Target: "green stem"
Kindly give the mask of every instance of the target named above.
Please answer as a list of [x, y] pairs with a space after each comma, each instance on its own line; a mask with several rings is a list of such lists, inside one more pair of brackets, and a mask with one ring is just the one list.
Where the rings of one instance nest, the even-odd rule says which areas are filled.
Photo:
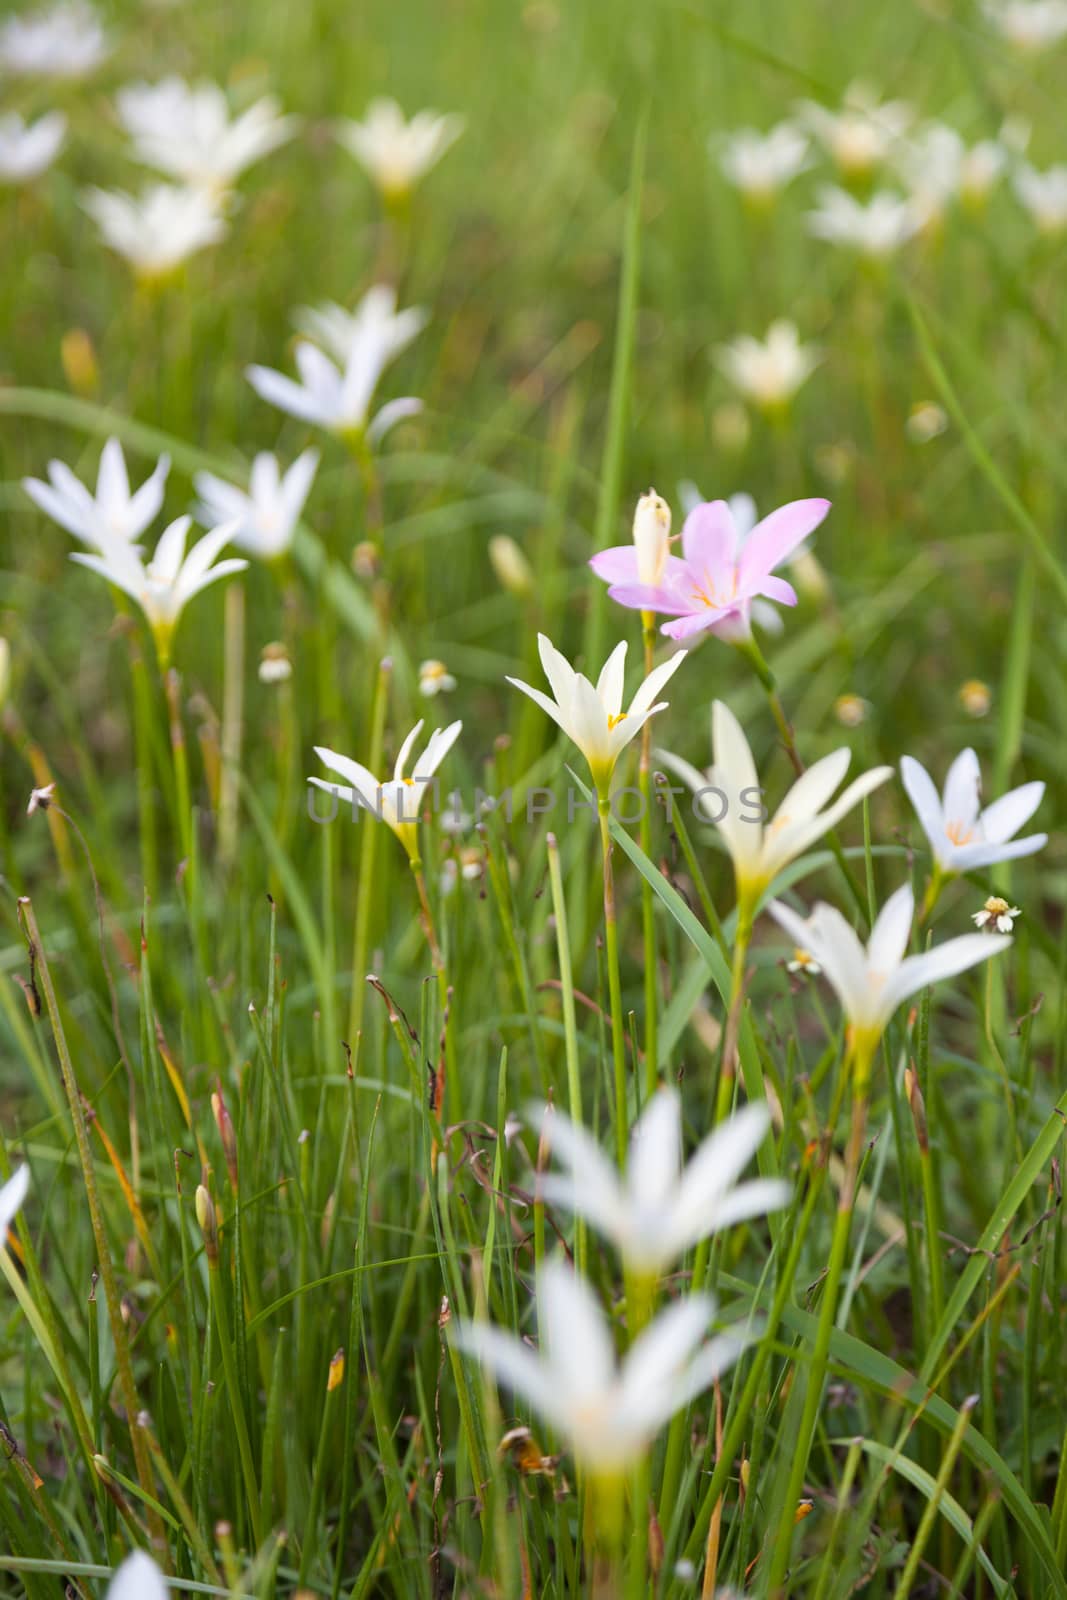
[[[374, 884], [379, 836], [379, 830], [370, 815], [361, 818], [362, 830], [360, 844], [356, 907], [354, 917], [348, 1038], [354, 1050], [362, 1029], [366, 992], [366, 975], [369, 943], [370, 917], [374, 902]], [[380, 770], [391, 667], [391, 662], [386, 658], [379, 663], [373, 700], [368, 767], [373, 774]]]
[[626, 1166], [628, 1138], [625, 1034], [622, 1006], [617, 921], [610, 830], [610, 799], [601, 793], [598, 803], [603, 863], [605, 938], [611, 1017], [615, 1099], [615, 1121], [616, 1153], [621, 1172]]
[[[651, 884], [642, 876], [641, 881], [644, 964], [645, 1042], [645, 1098], [650, 1098], [658, 1085], [658, 1004], [657, 961], [654, 898]], [[639, 839], [646, 857], [652, 858], [651, 749], [651, 722], [647, 720], [642, 728], [638, 779], [641, 802]], [[652, 671], [656, 639], [655, 620], [651, 613], [642, 613], [644, 646], [644, 667], [646, 679]]]
[[[558, 843], [551, 832], [547, 837], [549, 873], [558, 958], [563, 1018], [569, 1113], [572, 1122], [580, 1128], [583, 1122], [575, 1000], [569, 930]], [[579, 1274], [584, 1275], [586, 1264], [586, 1226], [580, 1215], [576, 1223], [575, 1254]]]

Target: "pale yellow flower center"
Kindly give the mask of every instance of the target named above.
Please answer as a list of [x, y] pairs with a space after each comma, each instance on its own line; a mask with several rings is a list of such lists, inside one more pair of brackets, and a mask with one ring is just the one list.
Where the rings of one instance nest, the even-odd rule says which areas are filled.
[[945, 833], [952, 844], [959, 846], [967, 845], [974, 837], [974, 828], [956, 820], [946, 824]]

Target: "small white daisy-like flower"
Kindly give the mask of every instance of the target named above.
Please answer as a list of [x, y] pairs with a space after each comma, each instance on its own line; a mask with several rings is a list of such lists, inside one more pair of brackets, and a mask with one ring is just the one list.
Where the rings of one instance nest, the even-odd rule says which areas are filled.
[[978, 928], [986, 931], [1006, 934], [1012, 931], [1015, 919], [1022, 914], [1020, 907], [1012, 906], [1001, 897], [991, 896], [986, 900], [982, 909], [972, 915], [972, 919]]
[[969, 679], [960, 688], [958, 692], [959, 703], [966, 714], [974, 718], [981, 718], [988, 714], [992, 703], [992, 693], [988, 685], [981, 680]]
[[820, 975], [822, 971], [822, 967], [807, 950], [801, 947], [796, 947], [793, 954], [793, 958], [786, 962], [786, 968], [789, 973], [813, 977]]
[[32, 790], [27, 807], [27, 816], [32, 816], [39, 810], [43, 811], [48, 809], [53, 799], [56, 785], [53, 781], [46, 785]]
[[439, 694], [453, 691], [457, 685], [457, 679], [448, 672], [445, 663], [436, 659], [427, 659], [420, 664], [418, 688], [421, 695], [427, 698], [433, 698]]
[[279, 642], [271, 642], [263, 647], [258, 672], [259, 682], [269, 685], [275, 685], [289, 680], [292, 675], [292, 663], [286, 646]]
[[870, 708], [869, 703], [856, 693], [846, 693], [839, 696], [834, 703], [834, 713], [838, 721], [845, 727], [856, 728], [866, 721]]

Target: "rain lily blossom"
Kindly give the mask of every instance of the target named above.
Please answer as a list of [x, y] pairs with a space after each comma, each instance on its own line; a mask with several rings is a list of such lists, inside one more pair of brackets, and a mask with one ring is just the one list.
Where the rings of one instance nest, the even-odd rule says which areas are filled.
[[780, 901], [773, 901], [768, 909], [795, 944], [807, 949], [823, 970], [844, 1009], [848, 1025], [848, 1042], [860, 1089], [864, 1087], [876, 1046], [898, 1006], [924, 987], [963, 972], [1011, 945], [1011, 939], [1003, 934], [969, 933], [916, 955], [905, 955], [914, 916], [914, 897], [910, 885], [905, 885], [888, 898], [875, 922], [866, 948], [840, 912], [822, 902], [806, 920]]
[[434, 730], [421, 756], [416, 759], [409, 777], [406, 772], [408, 762], [423, 726], [421, 718], [405, 739], [398, 754], [391, 780], [381, 781], [359, 762], [324, 747], [315, 747], [315, 752], [324, 765], [347, 782], [343, 785], [311, 776], [308, 781], [315, 786], [333, 794], [346, 803], [366, 809], [388, 825], [403, 845], [411, 861], [416, 864], [419, 858], [417, 825], [423, 792], [462, 731], [462, 722], [457, 720], [444, 729]]
[[237, 558], [217, 559], [225, 545], [233, 539], [234, 527], [228, 523], [207, 533], [186, 553], [186, 540], [193, 518], [184, 515], [169, 525], [160, 537], [151, 561], [145, 564], [137, 547], [116, 539], [100, 545], [98, 554], [74, 553], [71, 559], [97, 573], [132, 598], [143, 611], [153, 634], [161, 669], [169, 665], [171, 641], [184, 607], [198, 593], [216, 581], [246, 569], [247, 561]]
[[792, 123], [785, 121], [764, 134], [750, 128], [739, 128], [723, 141], [714, 135], [709, 144], [712, 155], [717, 155], [721, 170], [730, 183], [753, 205], [764, 208], [801, 172], [810, 164], [809, 142], [805, 134]]
[[1043, 799], [1046, 784], [1036, 780], [1012, 790], [986, 808], [981, 808], [981, 777], [977, 754], [968, 747], [950, 765], [942, 795], [938, 794], [931, 777], [918, 761], [908, 755], [901, 759], [901, 777], [930, 845], [937, 875], [943, 879], [1035, 853], [1045, 846], [1048, 836], [1044, 832], [1017, 839], [1013, 837], [1031, 817]]
[[253, 462], [247, 492], [207, 472], [196, 473], [194, 484], [201, 501], [198, 518], [209, 528], [226, 521], [232, 528], [231, 541], [239, 548], [264, 561], [274, 560], [288, 552], [320, 459], [315, 449], [305, 450], [283, 475], [277, 456], [267, 452], [258, 453]]
[[1009, 153], [1004, 143], [996, 139], [985, 139], [964, 150], [960, 161], [959, 178], [959, 194], [964, 205], [974, 209], [981, 208], [1008, 167]]
[[23, 1164], [0, 1188], [0, 1249], [4, 1248], [7, 1232], [24, 1201], [28, 1190], [30, 1178], [30, 1168]]
[[657, 1089], [632, 1130], [626, 1174], [623, 1178], [590, 1134], [553, 1107], [542, 1118], [542, 1138], [566, 1171], [539, 1175], [539, 1190], [545, 1199], [577, 1214], [614, 1243], [630, 1272], [641, 1278], [658, 1279], [688, 1249], [710, 1235], [788, 1203], [789, 1185], [769, 1178], [738, 1183], [741, 1174], [762, 1142], [771, 1121], [765, 1104], [753, 1102], [716, 1128], [682, 1168], [682, 1103], [675, 1088]]
[[630, 581], [628, 575], [613, 578], [609, 596], [624, 606], [671, 615], [674, 619], [661, 629], [670, 638], [683, 641], [710, 629], [735, 642], [748, 639], [751, 602], [760, 597], [795, 606], [798, 596], [787, 581], [774, 575], [774, 569], [790, 557], [826, 516], [831, 503], [823, 498], [791, 502], [762, 519], [743, 540], [739, 535], [729, 504], [723, 500], [700, 504], [687, 516], [682, 532], [682, 557], [667, 556], [659, 585]]
[[396, 314], [395, 291], [379, 285], [365, 295], [355, 313], [347, 313], [332, 305], [302, 314], [305, 327], [310, 327], [315, 339], [328, 343], [336, 361], [308, 339], [299, 340], [294, 348], [300, 383], [278, 372], [258, 365], [248, 368], [246, 375], [259, 396], [285, 412], [351, 439], [360, 449], [377, 444], [394, 424], [421, 411], [422, 401], [408, 397], [387, 402], [368, 423], [374, 393], [386, 367], [424, 326], [424, 314], [414, 310]]
[[465, 119], [457, 115], [441, 115], [432, 110], [423, 110], [408, 121], [398, 103], [388, 98], [377, 98], [369, 104], [362, 121], [344, 119], [336, 125], [336, 137], [364, 168], [389, 205], [402, 202], [422, 177], [436, 164], [463, 132]]
[[55, 459], [48, 464], [48, 483], [35, 479], [23, 479], [23, 487], [36, 506], [81, 542], [103, 550], [114, 543], [135, 543], [161, 510], [170, 462], [166, 455], [160, 458], [148, 479], [132, 494], [121, 443], [114, 437], [108, 439], [100, 456], [95, 495], [63, 463]]
[[0, 117], [0, 182], [15, 184], [28, 183], [40, 176], [53, 163], [63, 143], [67, 125], [66, 117], [60, 112], [51, 112], [28, 124], [17, 112]]
[[627, 711], [623, 709], [624, 674], [627, 645], [624, 640], [613, 649], [595, 684], [575, 669], [542, 633], [538, 635], [539, 657], [554, 698], [516, 678], [508, 677], [507, 681], [527, 695], [551, 717], [581, 751], [589, 765], [600, 803], [607, 804], [611, 777], [620, 755], [651, 716], [666, 708], [666, 703], [655, 699], [685, 657], [681, 651], [651, 671], [635, 693]]
[[112, 1576], [106, 1595], [106, 1600], [168, 1600], [168, 1590], [161, 1571], [149, 1555], [143, 1551], [137, 1549], [121, 1563]]
[[1067, 228], [1067, 165], [1057, 165], [1041, 171], [1025, 163], [1020, 163], [1012, 177], [1016, 196], [1040, 232], [1049, 236], [1061, 235]]
[[282, 116], [280, 104], [273, 96], [266, 96], [232, 118], [225, 90], [210, 81], [192, 85], [173, 75], [153, 85], [138, 82], [119, 91], [116, 102], [120, 120], [133, 141], [135, 157], [142, 163], [188, 185], [213, 191], [226, 190], [254, 162], [292, 137], [299, 119]]
[[216, 199], [205, 191], [159, 183], [150, 186], [139, 196], [96, 188], [85, 192], [81, 202], [98, 226], [106, 245], [127, 260], [138, 277], [147, 282], [159, 282], [171, 276], [190, 256], [222, 239], [228, 227], [217, 206]]
[[717, 364], [741, 394], [769, 414], [780, 414], [821, 361], [821, 354], [815, 347], [802, 344], [795, 325], [786, 320], [777, 320], [769, 327], [765, 342], [745, 334], [719, 348]]
[[998, 896], [992, 896], [987, 898], [982, 908], [972, 915], [972, 920], [979, 929], [986, 929], [992, 932], [1006, 934], [1012, 931], [1015, 919], [1022, 914], [1021, 907], [1011, 906], [1009, 902]]
[[334, 303], [298, 310], [294, 318], [298, 331], [321, 347], [343, 367], [356, 352], [362, 352], [366, 360], [376, 351], [380, 370], [393, 361], [424, 330], [430, 314], [422, 307], [412, 307], [397, 312], [397, 293], [393, 285], [377, 284], [367, 290], [352, 312]]
[[1054, 45], [1067, 36], [1067, 0], [985, 0], [983, 10], [992, 24], [1009, 43], [1022, 53], [1035, 54]]
[[[854, 806], [892, 776], [892, 767], [881, 766], [859, 776], [833, 801], [832, 797], [842, 782], [850, 764], [851, 752], [844, 746], [814, 763], [790, 788], [773, 817], [765, 821], [761, 787], [749, 744], [735, 715], [718, 699], [712, 705], [713, 766], [704, 774], [670, 752], [656, 751], [657, 758], [684, 781], [698, 799], [705, 815], [717, 828], [733, 862], [741, 926], [749, 926], [761, 895], [775, 877], [837, 824]], [[819, 962], [818, 952], [798, 938], [797, 943], [809, 949]]]
[[46, 10], [10, 18], [0, 26], [0, 69], [12, 75], [74, 80], [88, 75], [106, 58], [109, 48], [104, 32], [92, 8], [82, 0], [65, 0]]
[[808, 232], [829, 242], [851, 248], [867, 259], [878, 261], [885, 260], [922, 229], [926, 219], [922, 210], [913, 200], [900, 198], [885, 191], [879, 191], [865, 203], [836, 186], [824, 186], [818, 192], [818, 207], [807, 215]]
[[747, 1342], [741, 1334], [729, 1331], [705, 1342], [705, 1334], [716, 1312], [709, 1296], [693, 1293], [662, 1312], [631, 1345], [620, 1365], [607, 1324], [591, 1288], [560, 1261], [549, 1261], [541, 1270], [536, 1281], [540, 1352], [536, 1354], [524, 1340], [484, 1322], [459, 1323], [452, 1333], [453, 1342], [493, 1372], [498, 1380], [530, 1403], [567, 1443], [580, 1466], [598, 1480], [618, 1479], [647, 1452], [660, 1428], [734, 1363]]
[[797, 108], [803, 121], [827, 151], [844, 177], [850, 180], [867, 176], [890, 156], [897, 142], [907, 130], [913, 118], [912, 108], [902, 101], [881, 102], [875, 90], [860, 81], [846, 89], [840, 112], [835, 112], [815, 102], [805, 101]]

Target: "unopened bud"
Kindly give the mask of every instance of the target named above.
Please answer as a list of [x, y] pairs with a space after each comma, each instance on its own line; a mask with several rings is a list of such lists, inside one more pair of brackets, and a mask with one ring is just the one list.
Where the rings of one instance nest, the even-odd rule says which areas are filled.
[[97, 393], [99, 386], [99, 369], [91, 339], [88, 333], [79, 327], [67, 331], [62, 337], [60, 346], [61, 364], [69, 387], [75, 394], [89, 399]]
[[928, 1132], [924, 1100], [917, 1076], [911, 1067], [906, 1067], [904, 1077], [905, 1087], [921, 1152], [925, 1155], [929, 1149]]
[[381, 569], [381, 560], [379, 548], [370, 540], [357, 542], [352, 555], [352, 568], [357, 577], [369, 582], [377, 577]]
[[215, 1205], [207, 1188], [202, 1184], [197, 1187], [195, 1198], [195, 1210], [198, 1224], [203, 1234], [209, 1266], [218, 1265], [218, 1232]]
[[332, 1392], [340, 1386], [344, 1379], [345, 1367], [345, 1353], [343, 1348], [337, 1350], [330, 1360], [327, 1385], [327, 1393]]
[[665, 1549], [665, 1541], [662, 1528], [656, 1513], [654, 1505], [650, 1500], [649, 1508], [648, 1551], [649, 1567], [653, 1578], [658, 1577], [662, 1567]]
[[638, 583], [657, 588], [661, 583], [668, 555], [671, 524], [671, 512], [667, 503], [653, 488], [638, 501], [633, 524], [633, 537], [637, 555]]
[[211, 1094], [211, 1105], [219, 1132], [231, 1188], [236, 1197], [238, 1190], [238, 1170], [237, 1141], [234, 1126], [223, 1097], [220, 1086]]
[[534, 581], [533, 572], [527, 559], [521, 548], [514, 539], [507, 535], [496, 535], [488, 541], [488, 553], [495, 574], [503, 589], [516, 596], [523, 597], [531, 593]]

